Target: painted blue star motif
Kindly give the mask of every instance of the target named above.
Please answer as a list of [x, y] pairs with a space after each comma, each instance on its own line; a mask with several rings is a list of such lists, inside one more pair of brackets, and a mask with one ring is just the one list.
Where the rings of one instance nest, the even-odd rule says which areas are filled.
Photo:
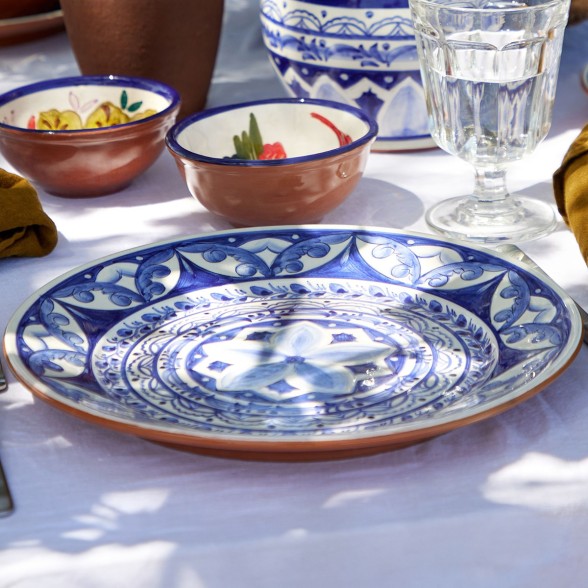
[[[359, 328], [356, 336], [334, 337], [328, 328], [308, 321], [295, 321], [278, 326], [270, 338], [260, 338], [252, 336], [251, 329], [245, 329], [231, 341], [209, 343], [203, 346], [207, 361], [217, 365], [221, 361], [230, 365], [217, 376], [216, 384], [218, 389], [226, 392], [252, 390], [270, 400], [279, 401], [308, 394], [335, 395], [350, 394], [363, 374], [354, 373], [353, 366], [366, 364], [379, 366], [380, 370], [387, 370], [384, 359], [394, 351], [387, 345], [373, 341]], [[276, 385], [281, 382], [288, 384]]]

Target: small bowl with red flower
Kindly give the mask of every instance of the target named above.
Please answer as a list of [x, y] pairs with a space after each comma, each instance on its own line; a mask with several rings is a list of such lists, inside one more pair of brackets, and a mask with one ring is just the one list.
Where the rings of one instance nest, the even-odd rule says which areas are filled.
[[93, 197], [120, 191], [151, 166], [165, 148], [165, 136], [175, 122], [180, 103], [178, 92], [166, 84], [140, 77], [106, 76], [80, 76], [47, 80], [18, 88], [0, 96], [0, 152], [15, 171], [30, 180], [33, 184], [49, 193], [67, 197]]
[[363, 174], [372, 144], [377, 134], [377, 124], [357, 108], [330, 101], [311, 99], [270, 99], [205, 110], [180, 121], [169, 131], [166, 141], [191, 194], [207, 209], [235, 226], [251, 226], [317, 223], [328, 213], [340, 205], [351, 193]]

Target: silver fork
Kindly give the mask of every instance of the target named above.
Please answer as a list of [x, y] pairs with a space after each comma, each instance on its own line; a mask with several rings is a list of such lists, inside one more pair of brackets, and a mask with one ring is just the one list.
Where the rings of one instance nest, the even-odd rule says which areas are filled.
[[0, 516], [6, 516], [10, 514], [13, 510], [14, 506], [11, 494], [7, 482], [1, 462], [0, 463]]
[[0, 364], [0, 392], [4, 392], [7, 388], [7, 382], [4, 371], [2, 365], [1, 361]]
[[[14, 506], [12, 498], [1, 462], [0, 463], [0, 516], [5, 516], [9, 514], [13, 511]], [[7, 387], [7, 382], [0, 362], [0, 392], [4, 391]]]

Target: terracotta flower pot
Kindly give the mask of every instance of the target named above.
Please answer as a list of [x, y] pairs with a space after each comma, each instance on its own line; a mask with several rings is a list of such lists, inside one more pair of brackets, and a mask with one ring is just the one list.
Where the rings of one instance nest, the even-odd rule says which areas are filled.
[[82, 74], [87, 75], [109, 74], [139, 76], [161, 81], [175, 88], [180, 94], [182, 102], [179, 118], [201, 110], [205, 107], [218, 49], [224, 9], [224, 0], [124, 0], [61, 0], [66, 28], [75, 57]]

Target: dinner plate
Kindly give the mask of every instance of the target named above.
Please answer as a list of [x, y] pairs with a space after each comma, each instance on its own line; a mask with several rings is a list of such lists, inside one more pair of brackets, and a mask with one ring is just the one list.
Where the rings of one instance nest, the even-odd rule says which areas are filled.
[[130, 250], [75, 269], [48, 284], [23, 304], [9, 321], [4, 340], [6, 355], [15, 374], [35, 395], [70, 413], [105, 426], [171, 446], [220, 456], [273, 460], [319, 460], [370, 454], [415, 443], [494, 415], [536, 393], [553, 381], [571, 362], [581, 343], [581, 321], [572, 300], [554, 283], [494, 252], [438, 237], [377, 228], [318, 225], [240, 229], [193, 236]]
[[33, 40], [53, 34], [64, 29], [64, 21], [62, 9], [53, 11], [32, 15], [7, 19], [0, 19], [0, 46], [16, 44]]

